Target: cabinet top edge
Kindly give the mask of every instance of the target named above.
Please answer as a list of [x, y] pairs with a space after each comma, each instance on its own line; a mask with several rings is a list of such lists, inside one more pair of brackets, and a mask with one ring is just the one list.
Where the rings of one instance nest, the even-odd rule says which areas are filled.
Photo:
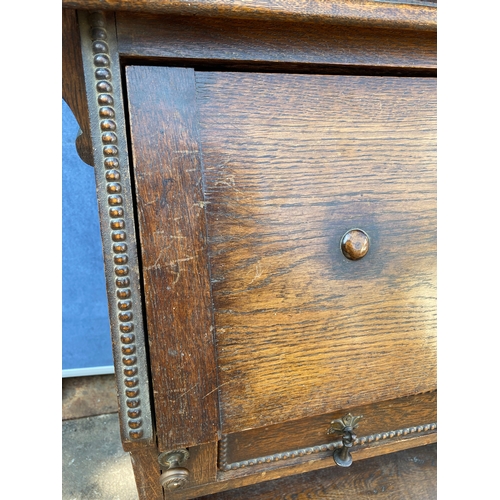
[[312, 0], [284, 2], [281, 0], [225, 0], [62, 0], [62, 8], [90, 10], [128, 11], [156, 14], [196, 15], [211, 17], [246, 19], [259, 19], [346, 25], [429, 31], [437, 31], [437, 7], [433, 2], [417, 3], [413, 0], [399, 3], [389, 0]]

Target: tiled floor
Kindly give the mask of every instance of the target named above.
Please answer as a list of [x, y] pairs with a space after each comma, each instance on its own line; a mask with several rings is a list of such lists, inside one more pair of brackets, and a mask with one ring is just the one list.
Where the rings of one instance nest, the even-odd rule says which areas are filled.
[[118, 409], [115, 378], [114, 375], [102, 375], [86, 377], [64, 378], [62, 382], [62, 419], [67, 420], [111, 413], [116, 413]]

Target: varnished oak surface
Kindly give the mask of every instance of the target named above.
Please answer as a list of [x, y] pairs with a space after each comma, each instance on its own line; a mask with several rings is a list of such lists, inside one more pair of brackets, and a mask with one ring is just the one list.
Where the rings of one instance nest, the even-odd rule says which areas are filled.
[[130, 456], [135, 478], [138, 494], [140, 499], [153, 500], [163, 500], [163, 492], [158, 480], [161, 472], [157, 461], [158, 451], [156, 447], [145, 447], [145, 448], [131, 452]]
[[[341, 418], [346, 415], [347, 410], [341, 410], [336, 412], [324, 415], [315, 415], [299, 420], [293, 420], [272, 426], [262, 427], [228, 435], [225, 439], [224, 453], [221, 452], [220, 462], [228, 464], [294, 450], [317, 446], [340, 440], [340, 436], [326, 434], [332, 420]], [[350, 414], [363, 417], [360, 421], [356, 433], [359, 438], [437, 422], [437, 391], [421, 394], [398, 399], [386, 401], [349, 409]], [[331, 451], [317, 453], [316, 458], [331, 455]], [[289, 464], [303, 459], [288, 458], [285, 463]], [[309, 460], [314, 455], [308, 455], [304, 459]]]
[[[177, 444], [214, 437], [213, 432], [190, 438], [196, 421], [206, 429], [207, 399], [219, 390], [223, 433], [230, 433], [435, 389], [435, 80], [426, 79], [221, 73], [196, 73], [196, 100], [194, 73], [183, 69], [129, 67], [127, 71], [132, 119], [132, 144], [134, 152], [153, 375], [159, 418], [164, 420], [158, 431], [183, 433]], [[358, 262], [349, 261], [340, 252], [340, 238], [351, 227], [363, 228], [371, 237], [370, 253]], [[204, 226], [205, 208], [216, 328], [219, 379], [216, 387], [210, 344], [211, 323]], [[176, 418], [182, 430], [192, 425], [191, 431], [173, 431], [171, 424]], [[204, 197], [201, 191], [200, 152], [204, 167]], [[160, 449], [171, 442], [165, 434]], [[190, 407], [190, 421], [184, 421]]]
[[251, 66], [254, 71], [267, 65], [275, 70], [278, 64], [286, 72], [294, 70], [311, 73], [322, 71], [337, 72], [357, 69], [367, 71], [396, 71], [401, 72], [436, 71], [436, 32], [378, 29], [371, 27], [332, 26], [327, 24], [299, 24], [291, 22], [264, 20], [258, 22], [242, 19], [231, 20], [186, 16], [158, 16], [139, 13], [117, 12], [117, 34], [120, 53], [128, 58], [169, 59], [163, 64], [168, 65], [173, 61], [184, 64], [222, 64], [233, 67]]
[[[312, 459], [299, 464], [290, 465], [277, 462], [268, 464], [263, 468], [250, 474], [246, 471], [239, 470], [219, 473], [219, 481], [206, 485], [190, 488], [178, 493], [172, 493], [168, 500], [185, 500], [197, 498], [202, 495], [206, 495], [251, 485], [258, 483], [323, 469], [334, 471], [339, 468], [333, 462], [333, 458], [331, 456], [321, 459]], [[388, 454], [437, 442], [436, 433], [432, 433], [403, 439], [394, 439], [389, 442], [378, 442], [360, 447], [354, 447], [352, 451], [353, 459], [355, 463], [384, 454]]]
[[62, 0], [63, 7], [76, 9], [127, 10], [139, 12], [210, 16], [226, 18], [294, 20], [302, 22], [318, 22], [338, 24], [359, 25], [436, 31], [437, 11], [434, 5], [414, 4], [364, 1], [332, 0], [327, 2], [320, 0], [294, 0], [290, 1], [274, 0], [253, 0], [249, 2], [245, 0]]
[[[435, 206], [435, 79], [216, 73], [196, 73], [197, 91], [205, 181], [205, 191], [218, 358], [222, 428], [224, 434], [435, 389], [435, 253], [436, 249]], [[348, 261], [340, 250], [340, 238], [350, 228], [361, 228], [371, 236], [370, 252], [360, 261]]]
[[384, 500], [433, 500], [437, 498], [437, 444], [432, 444], [425, 446], [401, 451], [391, 454], [356, 462], [349, 468], [325, 469], [307, 473], [206, 496], [199, 497], [199, 500], [311, 500], [319, 499], [346, 500], [373, 498]]
[[162, 451], [216, 441], [218, 436], [217, 384], [208, 263], [206, 248], [206, 227], [201, 178], [201, 163], [196, 112], [194, 71], [189, 69], [147, 68], [128, 67], [126, 72], [128, 91], [132, 144], [141, 248], [153, 391], [155, 401], [158, 447]]

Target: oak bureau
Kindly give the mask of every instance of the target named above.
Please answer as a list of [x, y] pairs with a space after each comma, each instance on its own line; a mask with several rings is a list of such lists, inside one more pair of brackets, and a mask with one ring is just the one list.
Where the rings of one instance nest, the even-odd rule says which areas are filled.
[[348, 467], [364, 459], [436, 442], [436, 3], [423, 1], [275, 0], [63, 0], [63, 93], [82, 130], [76, 141], [80, 157], [95, 167], [123, 446], [131, 454], [140, 500], [188, 499], [325, 468]]

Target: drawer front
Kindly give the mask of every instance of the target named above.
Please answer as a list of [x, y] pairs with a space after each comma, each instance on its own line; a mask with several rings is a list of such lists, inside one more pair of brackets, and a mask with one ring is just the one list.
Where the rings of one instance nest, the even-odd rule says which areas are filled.
[[[435, 386], [436, 263], [435, 79], [231, 73], [196, 73], [196, 79], [202, 149], [219, 375], [222, 433], [230, 433], [432, 390]], [[369, 236], [369, 252], [359, 260], [348, 260], [340, 249], [340, 240], [352, 228], [360, 228]]]
[[[302, 419], [231, 434], [224, 436], [220, 447], [219, 468], [224, 471], [254, 472], [262, 466], [272, 463], [279, 467], [285, 467], [295, 463], [302, 463], [306, 461], [326, 459], [330, 462], [333, 450], [342, 446], [341, 433], [329, 433], [331, 422], [346, 417], [347, 411], [343, 410], [323, 415], [317, 415]], [[350, 408], [349, 413], [354, 417], [360, 417], [355, 431], [356, 437], [353, 452], [368, 446], [380, 446], [410, 437], [422, 438], [426, 434], [434, 434], [437, 427], [437, 393], [432, 392]]]
[[[436, 341], [436, 261], [435, 80], [430, 78], [404, 78], [316, 75], [198, 72], [181, 68], [129, 67], [127, 73], [132, 145], [153, 388], [160, 450], [215, 441], [219, 437], [275, 426], [432, 391], [436, 385], [435, 357]], [[341, 249], [341, 239], [347, 231], [358, 228], [367, 234], [369, 250], [360, 260], [348, 260]]]

